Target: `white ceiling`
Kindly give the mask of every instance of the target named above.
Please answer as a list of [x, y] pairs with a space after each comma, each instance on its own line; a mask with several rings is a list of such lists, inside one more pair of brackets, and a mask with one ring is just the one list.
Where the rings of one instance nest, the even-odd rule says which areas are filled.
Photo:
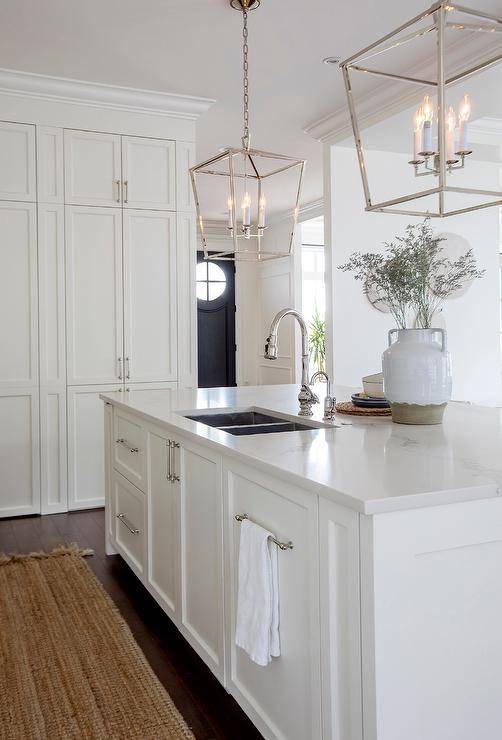
[[[241, 15], [230, 9], [227, 0], [16, 0], [4, 0], [0, 12], [0, 67], [133, 87], [204, 96], [216, 99], [216, 104], [199, 122], [199, 157], [213, 154], [222, 146], [239, 144], [241, 133]], [[428, 5], [427, 0], [360, 0], [356, 3], [327, 0], [262, 0], [262, 7], [250, 14], [251, 113], [252, 143], [256, 147], [307, 158], [308, 162], [303, 202], [312, 202], [322, 197], [322, 146], [302, 131], [306, 125], [345, 105], [341, 76], [337, 67], [322, 65], [322, 58], [332, 55], [346, 57], [421, 11]], [[502, 0], [471, 1], [473, 6], [494, 13], [502, 13]]]

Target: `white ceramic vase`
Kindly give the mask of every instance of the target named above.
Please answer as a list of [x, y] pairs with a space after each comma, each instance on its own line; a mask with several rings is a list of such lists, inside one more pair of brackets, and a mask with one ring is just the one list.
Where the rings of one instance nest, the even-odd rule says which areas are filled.
[[384, 380], [384, 393], [391, 406], [393, 421], [398, 423], [417, 424], [441, 424], [446, 404], [451, 399], [452, 379], [450, 356], [447, 350], [446, 332], [442, 329], [430, 329], [394, 329], [389, 332], [389, 347], [383, 352], [382, 361]]

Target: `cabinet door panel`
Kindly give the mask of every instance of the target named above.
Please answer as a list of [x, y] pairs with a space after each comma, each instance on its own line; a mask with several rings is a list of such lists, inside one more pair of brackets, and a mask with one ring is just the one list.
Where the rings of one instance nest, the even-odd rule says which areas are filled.
[[195, 143], [177, 141], [176, 145], [177, 195], [177, 212], [190, 212], [195, 210], [195, 205], [189, 169], [195, 165]]
[[0, 200], [28, 201], [33, 203], [36, 199], [35, 127], [36, 126], [14, 123], [0, 122]]
[[213, 457], [209, 451], [184, 442], [174, 456], [174, 470], [180, 475], [181, 505], [181, 622], [180, 629], [197, 652], [219, 678], [224, 681], [222, 535], [221, 478], [221, 464], [218, 457]]
[[[227, 565], [227, 612], [230, 623], [227, 633], [230, 662], [230, 692], [235, 695], [258, 727], [266, 736], [284, 740], [302, 740], [320, 737], [320, 684], [318, 580], [317, 498], [248, 468], [232, 464], [226, 475], [228, 489], [227, 520], [228, 543], [225, 561]], [[281, 657], [273, 658], [267, 667], [259, 666], [250, 660], [247, 654], [235, 645], [240, 525], [235, 519], [235, 514], [244, 514], [273, 533], [281, 541], [293, 541], [294, 549], [278, 552], [278, 565]]]
[[2, 391], [0, 398], [0, 516], [5, 517], [40, 513], [39, 438], [39, 400], [38, 389], [11, 389]]
[[28, 204], [0, 202], [0, 317], [0, 387], [33, 386], [38, 383], [38, 308], [37, 283], [36, 206]]
[[38, 241], [39, 287], [40, 382], [41, 386], [52, 385], [66, 385], [65, 318], [65, 275], [64, 232], [64, 207], [59, 205], [38, 205]]
[[119, 359], [122, 355], [123, 328], [122, 279], [121, 210], [78, 207], [66, 208], [67, 283], [67, 350], [68, 384], [74, 385], [116, 382], [121, 379], [122, 369]]
[[37, 126], [37, 190], [39, 203], [64, 203], [64, 171], [63, 150], [64, 130], [60, 128]]
[[178, 378], [181, 388], [196, 388], [198, 383], [197, 364], [197, 309], [196, 286], [197, 236], [197, 227], [195, 215], [188, 213], [177, 213], [177, 253], [178, 299], [177, 303], [178, 309]]
[[103, 416], [103, 403], [99, 398], [99, 393], [118, 391], [123, 387], [119, 385], [102, 385], [100, 386], [85, 386], [68, 388], [68, 504], [70, 510], [104, 506], [105, 486], [105, 466]]
[[177, 379], [176, 230], [175, 214], [151, 211], [126, 211], [124, 215], [124, 288], [125, 358], [125, 379], [132, 382], [171, 381]]
[[120, 188], [121, 174], [121, 155], [120, 136], [100, 133], [70, 130], [65, 130], [64, 142], [65, 150], [65, 203], [79, 205], [110, 206], [116, 206], [121, 203], [121, 192]]
[[123, 196], [125, 208], [133, 208], [171, 210], [176, 210], [176, 177], [175, 158], [176, 146], [174, 141], [170, 141], [137, 137], [122, 137], [123, 177], [124, 187]]
[[179, 549], [179, 487], [168, 480], [169, 451], [168, 439], [150, 430], [148, 437], [148, 476], [149, 480], [148, 503], [148, 583], [156, 598], [173, 620], [177, 620]]
[[66, 417], [66, 388], [46, 388], [42, 387], [40, 391], [40, 418], [41, 476], [41, 508], [43, 514], [67, 511], [67, 440]]

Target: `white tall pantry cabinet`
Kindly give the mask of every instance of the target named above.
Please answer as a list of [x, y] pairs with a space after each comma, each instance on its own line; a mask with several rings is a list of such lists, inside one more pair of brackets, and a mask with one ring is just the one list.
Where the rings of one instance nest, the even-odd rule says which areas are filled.
[[71, 89], [72, 82], [0, 71], [7, 88], [16, 86], [21, 75], [24, 91], [0, 93], [0, 223], [0, 517], [55, 512], [104, 505], [104, 472], [101, 392], [191, 386], [196, 384], [195, 298], [196, 227], [188, 175], [195, 153], [195, 120], [212, 101], [167, 95], [84, 84], [75, 89], [73, 103], [54, 102], [55, 89]]

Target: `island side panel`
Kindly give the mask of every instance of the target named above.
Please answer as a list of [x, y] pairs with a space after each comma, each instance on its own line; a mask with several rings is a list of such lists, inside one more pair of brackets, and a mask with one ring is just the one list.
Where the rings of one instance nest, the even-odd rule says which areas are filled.
[[498, 498], [364, 517], [361, 528], [363, 648], [363, 687], [365, 714], [365, 740], [471, 740], [476, 737], [491, 740], [499, 738], [502, 724], [502, 705], [500, 698], [502, 675], [502, 500]]

